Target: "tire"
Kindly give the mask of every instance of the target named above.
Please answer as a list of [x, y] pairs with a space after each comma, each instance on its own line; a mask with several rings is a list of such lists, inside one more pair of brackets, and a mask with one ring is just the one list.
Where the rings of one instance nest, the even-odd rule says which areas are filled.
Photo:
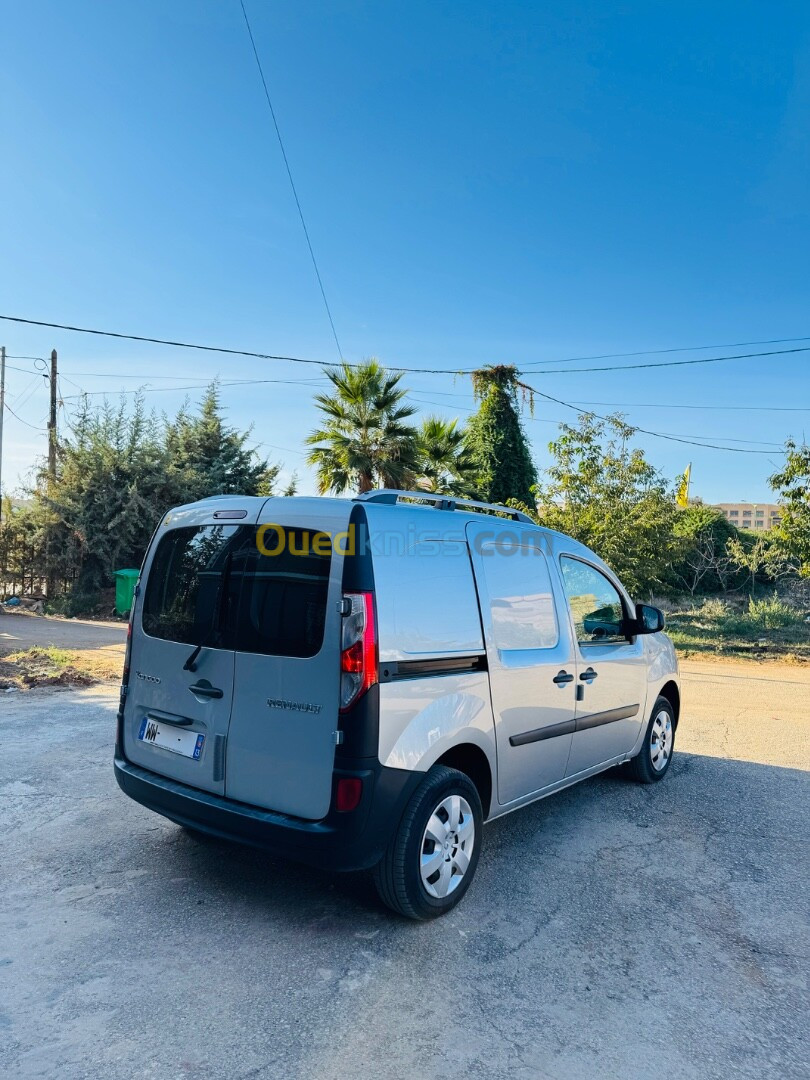
[[374, 870], [375, 885], [383, 903], [403, 916], [418, 920], [427, 920], [443, 915], [457, 905], [471, 884], [478, 862], [481, 847], [483, 815], [478, 789], [465, 773], [437, 764], [431, 768], [407, 805], [400, 823], [383, 858]]
[[647, 784], [659, 782], [665, 777], [671, 765], [676, 724], [673, 707], [666, 697], [660, 696], [656, 700], [639, 754], [628, 763], [629, 775], [638, 782]]

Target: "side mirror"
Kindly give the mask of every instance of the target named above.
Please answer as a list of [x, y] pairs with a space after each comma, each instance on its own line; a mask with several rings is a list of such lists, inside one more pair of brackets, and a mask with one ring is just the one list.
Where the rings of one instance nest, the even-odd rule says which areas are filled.
[[638, 634], [651, 634], [659, 632], [663, 630], [665, 625], [665, 618], [663, 612], [659, 609], [650, 605], [638, 604], [636, 607], [636, 625], [635, 632]]

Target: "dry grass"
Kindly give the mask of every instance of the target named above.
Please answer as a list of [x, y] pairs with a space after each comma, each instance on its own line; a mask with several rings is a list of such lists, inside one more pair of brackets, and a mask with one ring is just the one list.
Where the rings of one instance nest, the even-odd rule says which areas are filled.
[[69, 650], [53, 647], [34, 647], [23, 651], [7, 652], [0, 656], [0, 690], [13, 689], [24, 690], [36, 687], [75, 687], [88, 686], [100, 682], [120, 681], [123, 666], [124, 646], [115, 645], [99, 649]]
[[666, 616], [666, 629], [682, 657], [696, 657], [766, 659], [795, 663], [810, 663], [810, 612], [785, 603], [774, 595], [738, 604], [722, 598], [710, 598], [693, 603], [688, 609], [671, 610]]

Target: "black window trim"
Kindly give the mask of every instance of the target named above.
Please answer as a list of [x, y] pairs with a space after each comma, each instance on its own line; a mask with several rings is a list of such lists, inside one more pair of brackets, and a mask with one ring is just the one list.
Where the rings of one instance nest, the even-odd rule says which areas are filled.
[[616, 640], [608, 642], [582, 642], [578, 640], [573, 614], [565, 585], [565, 580], [562, 564], [563, 557], [582, 563], [594, 570], [607, 580], [615, 589], [622, 605], [623, 616], [625, 620], [631, 621], [631, 616], [628, 611], [629, 602], [624, 589], [614, 575], [581, 555], [562, 550], [558, 555], [559, 572], [570, 625], [574, 640], [578, 648], [615, 646], [622, 647], [633, 644], [637, 641], [636, 636], [626, 637], [622, 640]]

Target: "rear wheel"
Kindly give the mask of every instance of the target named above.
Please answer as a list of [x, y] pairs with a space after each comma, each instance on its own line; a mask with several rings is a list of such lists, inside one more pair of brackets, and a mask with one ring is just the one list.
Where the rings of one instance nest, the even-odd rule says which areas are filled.
[[650, 719], [640, 753], [631, 760], [628, 767], [633, 778], [642, 783], [654, 783], [663, 779], [670, 767], [674, 746], [675, 720], [673, 707], [666, 697], [659, 696], [656, 701]]
[[480, 798], [476, 787], [465, 773], [438, 765], [430, 769], [406, 808], [402, 820], [374, 874], [378, 893], [385, 904], [406, 917], [423, 920], [443, 915], [459, 902], [470, 885], [476, 869], [480, 851], [483, 816]]

